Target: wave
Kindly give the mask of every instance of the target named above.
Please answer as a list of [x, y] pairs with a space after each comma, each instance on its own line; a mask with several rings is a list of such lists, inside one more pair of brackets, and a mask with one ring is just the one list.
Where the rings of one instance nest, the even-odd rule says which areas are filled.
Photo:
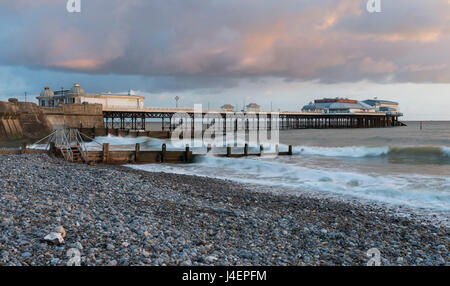
[[94, 140], [99, 143], [109, 143], [112, 145], [130, 145], [138, 143], [143, 143], [151, 139], [148, 137], [139, 137], [123, 136], [125, 137], [120, 136], [116, 136], [109, 134], [110, 135], [97, 137], [96, 136]]
[[447, 159], [450, 158], [450, 147], [440, 146], [414, 146], [396, 147], [384, 146], [378, 147], [358, 146], [336, 147], [299, 146], [293, 148], [294, 155], [310, 155], [328, 157], [349, 157], [353, 158], [374, 157], [386, 156], [393, 157], [435, 157], [439, 157], [443, 159]]
[[450, 179], [446, 177], [414, 175], [397, 175], [365, 174], [341, 170], [318, 169], [289, 164], [266, 158], [239, 158], [231, 159], [206, 156], [201, 158], [194, 164], [172, 165], [168, 164], [158, 165], [128, 165], [132, 168], [153, 172], [162, 172], [202, 176], [267, 186], [287, 188], [293, 192], [314, 191], [333, 193], [367, 200], [378, 201], [396, 205], [443, 210], [450, 211]]
[[441, 147], [441, 152], [445, 154], [446, 154], [446, 156], [450, 157], [450, 147]]
[[[387, 157], [406, 158], [441, 159], [450, 163], [450, 147], [444, 146], [353, 146], [335, 147], [313, 146], [293, 146], [293, 155], [299, 155], [329, 157], [342, 157], [353, 158], [376, 157]], [[164, 142], [169, 150], [182, 150], [189, 143], [194, 148], [201, 148], [206, 149], [206, 143], [200, 140], [188, 141], [175, 141], [145, 137], [124, 137], [108, 135], [103, 137], [98, 137], [94, 140], [99, 143], [109, 143], [112, 145], [133, 145], [137, 143], [143, 143], [145, 148], [150, 148], [159, 149]], [[267, 153], [274, 152], [276, 148], [274, 142], [270, 144], [263, 144]], [[280, 151], [287, 151], [288, 146], [284, 144], [280, 144]], [[250, 149], [254, 149], [255, 153], [259, 151], [259, 146], [254, 145], [250, 145]], [[237, 144], [242, 146], [247, 142], [243, 141]], [[95, 145], [93, 142], [87, 145]]]
[[378, 156], [385, 155], [389, 153], [390, 149], [389, 147], [371, 147], [359, 146], [337, 147], [327, 147], [305, 146], [295, 146], [293, 150], [294, 155], [315, 155], [329, 157], [351, 157], [356, 158], [363, 157]]

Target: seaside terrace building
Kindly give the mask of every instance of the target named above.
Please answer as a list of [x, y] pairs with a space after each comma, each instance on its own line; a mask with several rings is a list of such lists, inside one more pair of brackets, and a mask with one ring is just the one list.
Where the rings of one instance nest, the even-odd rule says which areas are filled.
[[375, 99], [364, 100], [363, 103], [367, 104], [375, 108], [377, 112], [385, 112], [387, 116], [388, 115], [402, 115], [399, 111], [399, 104], [396, 102], [384, 100], [379, 100], [375, 98]]
[[140, 109], [144, 108], [144, 97], [135, 95], [131, 89], [127, 94], [114, 94], [109, 92], [100, 94], [87, 94], [81, 87], [79, 83], [75, 83], [73, 87], [69, 90], [65, 90], [51, 91], [49, 87], [45, 87], [44, 89], [37, 98], [40, 107], [56, 107], [62, 104], [82, 104], [86, 103], [91, 104], [102, 104], [103, 109], [119, 108]]
[[246, 106], [246, 110], [249, 112], [260, 112], [260, 108], [261, 109], [259, 105], [255, 103], [251, 103]]
[[234, 106], [230, 104], [226, 104], [222, 106], [221, 105], [221, 109], [224, 111], [229, 112], [234, 112]]
[[368, 104], [354, 100], [346, 98], [325, 98], [323, 99], [319, 99], [309, 103], [309, 104], [304, 106], [302, 109], [303, 112], [326, 113], [351, 113], [372, 112], [376, 112], [376, 108]]

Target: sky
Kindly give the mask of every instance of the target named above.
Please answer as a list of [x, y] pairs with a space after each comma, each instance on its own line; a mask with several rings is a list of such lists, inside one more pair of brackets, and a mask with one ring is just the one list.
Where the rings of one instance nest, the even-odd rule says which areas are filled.
[[216, 110], [226, 102], [239, 107], [254, 101], [267, 110], [295, 111], [316, 98], [329, 97], [346, 97], [361, 100], [374, 97], [398, 101], [406, 120], [450, 120], [450, 0], [381, 0], [381, 13], [369, 13], [366, 8], [367, 0], [110, 0], [81, 0], [81, 13], [69, 13], [66, 9], [67, 0], [0, 0], [0, 101], [13, 96], [23, 100], [26, 91], [28, 101], [33, 101], [45, 85], [55, 90], [70, 87], [78, 81], [87, 93], [111, 92], [125, 92], [131, 89], [144, 96], [146, 106], [175, 106], [175, 96], [180, 96], [180, 106], [192, 107], [197, 102]]

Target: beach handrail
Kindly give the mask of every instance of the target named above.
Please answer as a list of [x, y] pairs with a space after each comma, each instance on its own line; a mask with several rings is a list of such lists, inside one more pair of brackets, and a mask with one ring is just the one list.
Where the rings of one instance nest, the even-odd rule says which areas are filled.
[[75, 133], [75, 138], [78, 146], [80, 146], [80, 153], [83, 158], [84, 161], [87, 162], [89, 161], [88, 151], [86, 146], [81, 136], [81, 134], [78, 129], [74, 129], [71, 131]]
[[[34, 143], [29, 146], [30, 149], [35, 149], [33, 148], [36, 144], [37, 145], [47, 139], [53, 136], [57, 131], [58, 130], [55, 130], [48, 135], [41, 139], [40, 139]], [[47, 143], [47, 146], [45, 150], [47, 150], [49, 145]]]
[[93, 138], [92, 138], [84, 133], [83, 133], [79, 131], [78, 131], [80, 135], [82, 135], [86, 138], [87, 138], [93, 142], [99, 145], [100, 146], [104, 146], [102, 145], [104, 144], [100, 143]]

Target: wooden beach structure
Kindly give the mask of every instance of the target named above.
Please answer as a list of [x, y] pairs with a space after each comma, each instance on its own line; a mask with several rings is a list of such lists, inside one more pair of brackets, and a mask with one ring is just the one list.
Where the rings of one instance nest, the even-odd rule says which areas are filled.
[[102, 150], [94, 150], [87, 147], [83, 138], [93, 139], [83, 134], [77, 129], [57, 129], [49, 135], [36, 142], [33, 146], [40, 144], [47, 145], [42, 149], [28, 148], [27, 144], [23, 143], [20, 149], [10, 150], [0, 150], [0, 155], [13, 155], [30, 154], [47, 153], [53, 156], [64, 159], [70, 162], [88, 164], [92, 165], [101, 163], [118, 165], [125, 164], [179, 163], [190, 163], [194, 162], [196, 157], [210, 155], [220, 157], [238, 158], [252, 156], [274, 156], [293, 155], [292, 145], [288, 146], [288, 151], [280, 152], [277, 144], [274, 153], [265, 153], [263, 144], [259, 146], [259, 152], [249, 153], [249, 144], [245, 144], [241, 153], [232, 152], [231, 144], [226, 147], [226, 153], [215, 153], [211, 145], [207, 146], [206, 153], [200, 154], [193, 154], [193, 149], [188, 145], [182, 150], [167, 150], [166, 144], [163, 143], [160, 150], [142, 150], [139, 143], [135, 144], [133, 150], [112, 150], [110, 143], [94, 143], [100, 145]]

